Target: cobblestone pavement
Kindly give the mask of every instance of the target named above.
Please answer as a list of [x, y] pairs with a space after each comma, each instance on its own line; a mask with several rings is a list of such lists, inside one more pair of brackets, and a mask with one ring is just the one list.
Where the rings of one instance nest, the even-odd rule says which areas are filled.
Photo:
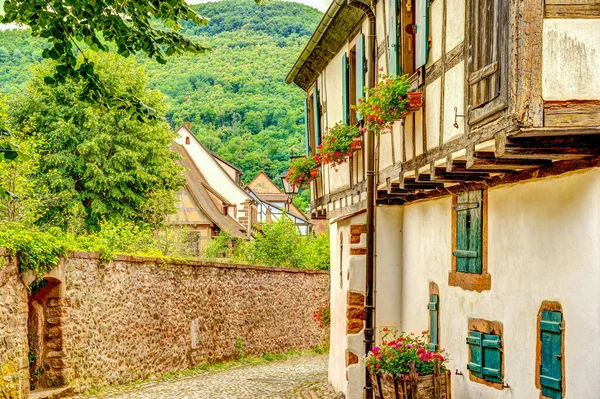
[[102, 395], [102, 399], [333, 399], [337, 397], [327, 383], [327, 354], [317, 356], [305, 356], [282, 361], [276, 361], [265, 364], [249, 366], [242, 366], [222, 371], [209, 371], [201, 372], [191, 377], [184, 377], [175, 380], [158, 382], [151, 382], [140, 385], [131, 390], [126, 392]]

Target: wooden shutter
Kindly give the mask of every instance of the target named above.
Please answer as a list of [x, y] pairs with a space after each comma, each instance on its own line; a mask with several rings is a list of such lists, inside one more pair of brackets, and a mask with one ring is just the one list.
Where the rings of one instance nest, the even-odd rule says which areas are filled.
[[435, 294], [430, 294], [430, 300], [428, 305], [429, 315], [429, 329], [430, 341], [428, 347], [428, 349], [432, 351], [437, 349], [437, 346], [439, 342], [438, 333], [439, 326], [438, 325], [438, 312], [439, 296]]
[[350, 123], [350, 102], [349, 79], [349, 66], [348, 57], [345, 52], [342, 58], [342, 91], [343, 113], [343, 121], [346, 125]]
[[308, 97], [304, 102], [304, 117], [305, 129], [306, 151], [306, 157], [310, 156], [311, 151], [310, 142], [310, 137], [309, 116], [309, 112]]
[[389, 15], [388, 28], [388, 75], [394, 76], [399, 74], [399, 69], [398, 58], [399, 54], [398, 47], [398, 7], [397, 0], [388, 0], [388, 11]]
[[482, 341], [483, 363], [482, 373], [484, 380], [492, 382], [502, 382], [501, 366], [502, 362], [501, 341], [498, 335], [483, 334]]
[[[365, 38], [364, 33], [358, 36], [356, 43], [356, 97], [357, 101], [364, 96], [365, 78]], [[357, 121], [362, 120], [362, 116], [357, 111], [356, 116]]]
[[417, 69], [425, 65], [427, 62], [429, 50], [429, 42], [428, 38], [429, 34], [429, 23], [428, 19], [429, 11], [429, 0], [416, 0], [415, 7], [415, 25], [416, 31], [415, 36], [415, 68]]
[[315, 142], [315, 146], [321, 145], [321, 135], [320, 110], [319, 103], [320, 105], [319, 96], [319, 92], [316, 85], [313, 90], [313, 120], [314, 126]]
[[562, 399], [562, 314], [559, 312], [543, 310], [542, 313], [542, 318], [540, 323], [541, 347], [540, 384], [542, 388], [542, 395], [549, 398], [558, 399]]
[[456, 258], [456, 271], [461, 272], [478, 274], [482, 274], [482, 241], [483, 219], [483, 193], [481, 189], [475, 191], [461, 192], [458, 194], [457, 203], [454, 208], [456, 213], [456, 247], [453, 253]]
[[470, 352], [470, 359], [468, 364], [467, 369], [471, 371], [473, 375], [482, 379], [483, 371], [482, 342], [482, 334], [474, 331], [470, 331], [466, 341], [469, 346]]
[[500, 23], [503, 10], [502, 4], [507, 0], [472, 0], [470, 30], [469, 53], [469, 101], [471, 109], [485, 105], [500, 95], [500, 43], [504, 30]]

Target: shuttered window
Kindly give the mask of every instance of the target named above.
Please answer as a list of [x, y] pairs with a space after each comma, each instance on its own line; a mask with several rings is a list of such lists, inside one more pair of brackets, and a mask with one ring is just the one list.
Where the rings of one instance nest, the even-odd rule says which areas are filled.
[[398, 0], [388, 0], [389, 19], [388, 24], [388, 75], [411, 74], [427, 63], [429, 51], [429, 0], [415, 0], [411, 2], [402, 2]]
[[483, 190], [476, 190], [474, 191], [460, 192], [457, 197], [457, 201], [454, 207], [456, 214], [456, 246], [453, 254], [456, 259], [456, 272], [482, 274], [482, 241], [483, 219]]
[[349, 70], [349, 62], [348, 57], [346, 53], [344, 53], [342, 59], [342, 91], [343, 121], [346, 125], [350, 123], [350, 93]]
[[317, 87], [315, 86], [313, 90], [313, 118], [314, 134], [314, 138], [315, 146], [321, 145], [321, 116], [320, 107], [319, 92]]
[[473, 376], [483, 379], [490, 382], [502, 383], [502, 356], [501, 339], [499, 335], [487, 334], [475, 331], [470, 331], [466, 341], [469, 346], [470, 355], [467, 367]]
[[389, 15], [388, 28], [388, 75], [394, 76], [400, 74], [399, 66], [398, 31], [399, 33], [398, 16], [398, 0], [388, 0], [388, 11]]
[[[509, 0], [472, 0], [470, 14], [469, 67], [469, 103], [471, 110], [483, 107], [499, 97], [501, 93], [501, 69], [502, 60], [506, 58], [504, 54], [508, 23], [506, 21], [506, 6]], [[471, 117], [471, 122], [475, 122], [490, 114], [501, 110], [506, 105], [497, 102], [484, 112], [476, 112]]]
[[439, 343], [438, 330], [439, 332], [439, 313], [438, 309], [439, 303], [439, 296], [435, 294], [431, 294], [428, 306], [429, 316], [429, 330], [430, 340], [428, 350], [436, 350]]
[[306, 157], [310, 156], [311, 152], [310, 126], [309, 119], [309, 104], [308, 106], [309, 99], [307, 98], [304, 102], [304, 117], [305, 129], [306, 151]]
[[554, 399], [562, 399], [562, 317], [561, 312], [543, 310], [540, 324], [541, 354], [540, 377], [540, 384], [543, 396]]
[[[362, 34], [358, 36], [356, 43], [356, 56], [355, 60], [356, 64], [356, 99], [360, 99], [364, 96], [365, 78], [365, 36]], [[357, 111], [356, 116], [357, 121], [362, 120], [362, 116]]]

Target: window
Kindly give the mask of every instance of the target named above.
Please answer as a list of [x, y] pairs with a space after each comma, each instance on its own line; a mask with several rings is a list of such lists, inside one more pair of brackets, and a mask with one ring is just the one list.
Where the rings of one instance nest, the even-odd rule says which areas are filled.
[[307, 148], [306, 147], [307, 156], [316, 152], [316, 148], [321, 142], [321, 121], [319, 96], [319, 92], [315, 84], [315, 86], [312, 91], [307, 95], [307, 99], [305, 103], [305, 132]]
[[487, 270], [487, 242], [486, 238], [487, 230], [487, 191], [483, 190], [459, 192], [454, 199], [453, 212], [453, 238], [452, 269], [449, 279], [449, 285], [460, 286], [465, 289], [479, 291], [491, 289], [491, 280]]
[[356, 39], [355, 45], [352, 48], [349, 55], [344, 54], [342, 60], [342, 77], [343, 117], [343, 123], [354, 125], [363, 118], [352, 108], [357, 105], [358, 99], [364, 96], [365, 78], [366, 69], [365, 66], [365, 36], [361, 33]]
[[397, 0], [388, 0], [389, 19], [388, 28], [388, 74], [392, 75], [405, 74], [410, 75], [427, 63], [429, 48], [428, 16], [429, 8], [429, 0], [416, 0], [404, 2]]
[[502, 339], [502, 324], [498, 322], [494, 322], [478, 319], [470, 319], [468, 336], [466, 340], [469, 348], [469, 359], [467, 367], [470, 373], [470, 378], [472, 381], [482, 383], [498, 389], [503, 389], [503, 362]]
[[544, 301], [538, 315], [537, 374], [537, 384], [543, 398], [558, 399], [563, 398], [564, 390], [564, 383], [563, 378], [564, 372], [563, 333], [564, 329], [563, 318], [560, 304], [554, 302]]
[[439, 342], [439, 331], [438, 333], [439, 325], [439, 313], [438, 309], [439, 305], [439, 295], [435, 294], [430, 294], [429, 305], [428, 303], [429, 319], [429, 332], [430, 340], [428, 349], [432, 351], [436, 350], [438, 346]]
[[506, 87], [507, 77], [503, 75], [502, 65], [507, 65], [508, 61], [507, 55], [508, 17], [508, 0], [472, 0], [470, 8], [468, 50], [468, 64], [469, 104], [470, 108], [469, 123], [474, 124], [506, 108]]
[[186, 145], [190, 145], [190, 137], [186, 137], [185, 139], [185, 143]]

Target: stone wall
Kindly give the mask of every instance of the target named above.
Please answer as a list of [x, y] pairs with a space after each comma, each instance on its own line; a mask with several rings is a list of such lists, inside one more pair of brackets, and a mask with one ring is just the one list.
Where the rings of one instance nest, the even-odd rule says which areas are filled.
[[[122, 257], [111, 263], [101, 262], [96, 254], [76, 253], [63, 260], [48, 276], [50, 281], [60, 283], [45, 300], [46, 315], [52, 313], [52, 348], [47, 348], [44, 356], [52, 360], [52, 374], [56, 365], [60, 375], [53, 377], [82, 389], [102, 385], [124, 383], [191, 367], [207, 361], [218, 361], [237, 357], [240, 344], [245, 355], [260, 355], [266, 352], [282, 352], [291, 349], [307, 349], [328, 340], [328, 331], [321, 329], [312, 318], [314, 310], [329, 300], [329, 273], [242, 265], [227, 265], [196, 262], [178, 262], [166, 263], [158, 259]], [[14, 336], [24, 337], [27, 345], [27, 294], [13, 264], [9, 297], [19, 286], [19, 309], [5, 310], [0, 302], [1, 320], [9, 315], [20, 315], [20, 320], [7, 323], [21, 326]]]
[[17, 399], [26, 398], [29, 390], [27, 325], [28, 315], [27, 296], [28, 294], [17, 267], [16, 261], [6, 256], [7, 252], [0, 248], [0, 399]]

